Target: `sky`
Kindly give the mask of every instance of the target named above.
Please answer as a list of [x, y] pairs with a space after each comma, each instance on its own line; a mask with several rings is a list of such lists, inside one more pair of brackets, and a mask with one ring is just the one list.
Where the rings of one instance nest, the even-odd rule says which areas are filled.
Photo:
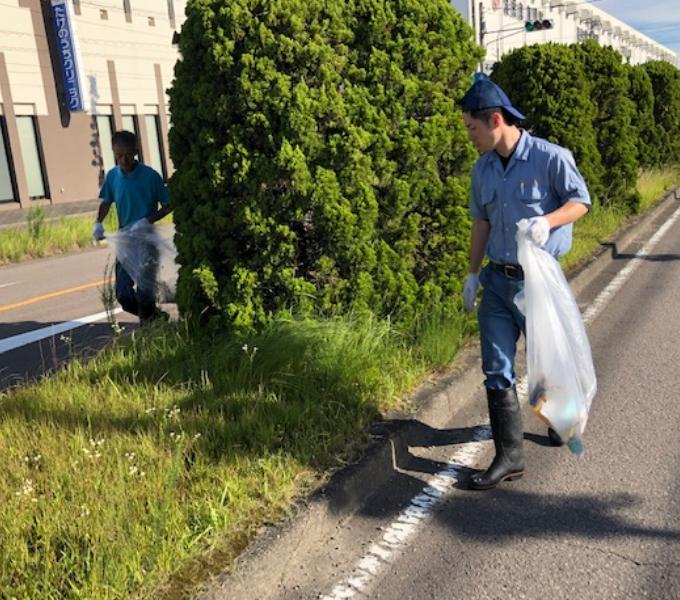
[[650, 38], [674, 51], [680, 59], [680, 0], [597, 0], [591, 3], [602, 10], [644, 34]]

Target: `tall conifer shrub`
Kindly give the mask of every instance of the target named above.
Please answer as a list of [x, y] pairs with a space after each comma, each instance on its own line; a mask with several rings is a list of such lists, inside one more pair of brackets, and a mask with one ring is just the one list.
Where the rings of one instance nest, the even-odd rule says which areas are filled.
[[435, 305], [450, 308], [457, 304], [468, 245], [468, 176], [475, 154], [467, 140], [456, 103], [468, 86], [481, 53], [467, 24], [446, 0], [189, 0], [180, 42], [181, 57], [170, 94], [173, 125], [170, 136], [171, 154], [177, 170], [170, 183], [181, 263], [178, 297], [181, 310], [241, 329], [256, 327], [283, 306], [325, 315], [365, 309], [406, 322]]
[[631, 85], [629, 75], [622, 62], [622, 55], [609, 46], [603, 47], [594, 40], [587, 40], [583, 43], [572, 46], [576, 58], [582, 62], [585, 71], [588, 75], [588, 93], [596, 108], [593, 124], [595, 130], [596, 142], [604, 170], [601, 179], [604, 189], [604, 194], [600, 199], [602, 203], [614, 203], [629, 212], [635, 212], [639, 209], [640, 196], [636, 189], [639, 164], [637, 156], [637, 132], [633, 125], [635, 113], [635, 103], [630, 99]]
[[602, 180], [604, 173], [597, 145], [596, 131], [593, 124], [597, 114], [597, 109], [588, 94], [589, 87], [587, 75], [582, 62], [576, 59], [574, 50], [568, 46], [549, 43], [518, 48], [504, 56], [494, 67], [491, 78], [503, 88], [527, 119], [522, 125], [534, 135], [565, 147], [571, 151], [588, 185], [591, 195], [599, 198], [604, 191]]
[[650, 78], [654, 94], [654, 114], [659, 152], [659, 160], [662, 165], [680, 165], [680, 70], [666, 61], [654, 61], [642, 65]]
[[630, 96], [635, 105], [635, 111], [632, 124], [634, 129], [638, 154], [638, 160], [642, 168], [650, 168], [659, 166], [660, 162], [659, 143], [654, 114], [654, 92], [651, 79], [643, 65], [626, 66], [630, 83]]

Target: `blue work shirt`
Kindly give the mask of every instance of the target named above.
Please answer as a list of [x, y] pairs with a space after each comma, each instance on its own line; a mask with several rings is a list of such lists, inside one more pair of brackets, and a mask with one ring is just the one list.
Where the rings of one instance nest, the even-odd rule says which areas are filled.
[[169, 193], [160, 175], [153, 169], [138, 162], [135, 168], [128, 176], [124, 173], [119, 166], [113, 167], [107, 174], [99, 195], [102, 201], [110, 205], [115, 202], [120, 228], [124, 228], [143, 218], [154, 215], [158, 210], [158, 205], [169, 206]]
[[[520, 140], [505, 170], [496, 151], [487, 152], [477, 160], [472, 172], [470, 213], [473, 218], [489, 221], [490, 225], [489, 241], [486, 249], [487, 255], [493, 263], [518, 265], [516, 234], [518, 220], [545, 215], [556, 210], [569, 201], [576, 201], [590, 206], [591, 200], [585, 181], [576, 166], [572, 154], [567, 150], [543, 139], [534, 137], [522, 129]], [[544, 249], [558, 259], [571, 248], [573, 225], [569, 224], [551, 230], [550, 237]]]

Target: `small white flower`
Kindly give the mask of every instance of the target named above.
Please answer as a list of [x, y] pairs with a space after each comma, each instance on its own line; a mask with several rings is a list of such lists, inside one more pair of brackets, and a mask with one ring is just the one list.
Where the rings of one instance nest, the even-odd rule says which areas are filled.
[[248, 344], [244, 344], [242, 347], [242, 350], [247, 353], [248, 353]]

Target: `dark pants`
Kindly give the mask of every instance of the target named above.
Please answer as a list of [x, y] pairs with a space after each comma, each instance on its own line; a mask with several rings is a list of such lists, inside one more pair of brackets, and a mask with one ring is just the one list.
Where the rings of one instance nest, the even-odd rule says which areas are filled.
[[115, 291], [116, 297], [123, 310], [139, 317], [141, 322], [149, 321], [155, 318], [158, 311], [156, 303], [155, 285], [148, 282], [155, 282], [155, 273], [156, 265], [151, 265], [147, 267], [149, 270], [146, 274], [150, 276], [145, 278], [145, 284], [135, 286], [135, 282], [124, 268], [120, 262], [116, 261], [115, 268], [116, 278]]

